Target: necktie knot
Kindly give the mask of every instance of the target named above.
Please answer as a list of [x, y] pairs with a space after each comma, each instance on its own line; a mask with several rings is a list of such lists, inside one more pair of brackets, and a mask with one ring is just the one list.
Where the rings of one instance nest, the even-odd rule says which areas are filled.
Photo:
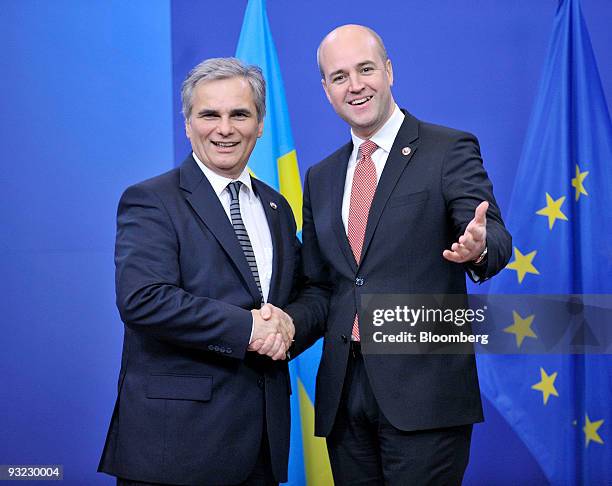
[[238, 200], [240, 188], [241, 188], [242, 182], [240, 181], [235, 181], [228, 184], [227, 188], [230, 194], [231, 200]]
[[365, 140], [360, 146], [361, 159], [362, 158], [371, 157], [371, 155], [375, 152], [378, 147], [376, 143], [375, 143], [370, 140]]

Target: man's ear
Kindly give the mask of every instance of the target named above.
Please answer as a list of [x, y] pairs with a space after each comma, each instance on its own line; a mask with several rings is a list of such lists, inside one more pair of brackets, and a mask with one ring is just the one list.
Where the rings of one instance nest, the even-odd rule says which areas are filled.
[[329, 89], [327, 84], [324, 78], [322, 78], [321, 81], [321, 83], [327, 98], [330, 103], [331, 103], [331, 97], [330, 99]]
[[263, 134], [264, 124], [264, 120], [263, 120], [258, 123], [258, 127], [257, 138], [260, 138]]
[[390, 59], [386, 59], [388, 60], [385, 63], [385, 70], [387, 74], [389, 81], [389, 85], [393, 87], [393, 71], [392, 64]]

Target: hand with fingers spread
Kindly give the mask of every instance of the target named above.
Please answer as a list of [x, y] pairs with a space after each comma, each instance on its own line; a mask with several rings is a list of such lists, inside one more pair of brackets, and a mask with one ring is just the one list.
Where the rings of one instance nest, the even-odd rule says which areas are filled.
[[444, 250], [443, 257], [448, 260], [457, 263], [472, 262], [478, 260], [483, 253], [486, 247], [486, 215], [489, 205], [488, 201], [484, 201], [476, 208], [474, 217], [467, 226], [463, 235], [459, 237], [458, 241], [453, 243], [450, 250]]
[[295, 329], [291, 317], [280, 309], [270, 304], [266, 304], [260, 309], [251, 311], [254, 317], [254, 326], [251, 341], [247, 349], [270, 357], [274, 360], [285, 359], [287, 351], [291, 345], [295, 333]]

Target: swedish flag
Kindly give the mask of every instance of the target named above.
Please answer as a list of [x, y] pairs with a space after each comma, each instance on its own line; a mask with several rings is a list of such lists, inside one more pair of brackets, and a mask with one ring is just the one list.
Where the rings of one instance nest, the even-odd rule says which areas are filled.
[[[249, 159], [249, 167], [254, 175], [279, 191], [289, 202], [293, 210], [300, 233], [302, 225], [302, 196], [301, 181], [291, 129], [280, 68], [263, 0], [249, 0], [246, 10], [236, 53], [236, 57], [247, 63], [260, 66], [266, 80], [266, 116], [264, 122], [264, 131]], [[292, 415], [291, 448], [289, 467], [289, 485], [322, 485], [333, 483], [324, 439], [314, 437], [314, 402], [315, 374], [319, 364], [321, 352], [321, 341], [289, 364], [293, 389], [299, 392], [291, 397]]]
[[280, 68], [266, 13], [264, 0], [250, 0], [248, 3], [235, 56], [245, 62], [261, 67], [266, 81], [266, 115], [264, 123], [264, 131], [249, 159], [249, 167], [257, 177], [281, 192], [289, 202], [293, 210], [300, 232], [302, 224], [302, 195], [301, 182], [291, 129]]
[[[514, 238], [514, 256], [504, 271], [492, 282], [491, 293], [522, 294], [591, 294], [612, 293], [612, 248], [609, 243], [612, 232], [612, 127], [589, 37], [578, 0], [561, 0], [556, 13], [551, 41], [517, 173], [507, 221]], [[610, 355], [479, 356], [478, 362], [482, 391], [501, 413], [525, 443], [552, 484], [612, 484], [612, 360]], [[508, 339], [516, 340], [517, 354], [528, 350], [530, 343], [538, 340], [540, 317], [527, 309], [516, 308], [508, 318]], [[568, 327], [567, 323], [559, 322], [558, 326]]]

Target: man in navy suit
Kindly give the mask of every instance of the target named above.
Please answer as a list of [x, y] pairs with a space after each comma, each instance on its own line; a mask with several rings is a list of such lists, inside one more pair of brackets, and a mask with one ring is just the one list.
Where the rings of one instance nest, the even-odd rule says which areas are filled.
[[285, 355], [295, 332], [290, 318], [275, 306], [285, 306], [293, 297], [299, 264], [299, 246], [293, 214], [284, 197], [248, 174], [247, 163], [258, 137], [262, 134], [265, 111], [265, 84], [260, 69], [230, 58], [208, 60], [195, 67], [181, 86], [186, 132], [193, 150], [180, 167], [126, 189], [119, 204], [115, 258], [117, 305], [126, 328], [117, 398], [99, 470], [118, 477], [118, 484], [229, 484], [268, 485], [286, 481], [289, 444], [289, 406], [290, 384]]
[[494, 198], [491, 183], [483, 167], [478, 142], [473, 135], [420, 121], [396, 105], [391, 90], [394, 80], [392, 66], [380, 37], [369, 28], [348, 24], [329, 33], [319, 46], [318, 57], [324, 91], [335, 111], [351, 127], [351, 141], [310, 169], [305, 177], [302, 260], [309, 285], [331, 299], [326, 327], [308, 317], [306, 307], [296, 302], [284, 308], [296, 322], [296, 353], [324, 334], [323, 352], [317, 378], [315, 435], [326, 437], [336, 485], [377, 484], [405, 485], [460, 484], [468, 462], [472, 424], [483, 420], [474, 356], [459, 355], [386, 355], [361, 353], [358, 308], [361, 295], [371, 293], [406, 294], [466, 294], [465, 273], [481, 283], [505, 267], [511, 252], [511, 238], [506, 230]]

